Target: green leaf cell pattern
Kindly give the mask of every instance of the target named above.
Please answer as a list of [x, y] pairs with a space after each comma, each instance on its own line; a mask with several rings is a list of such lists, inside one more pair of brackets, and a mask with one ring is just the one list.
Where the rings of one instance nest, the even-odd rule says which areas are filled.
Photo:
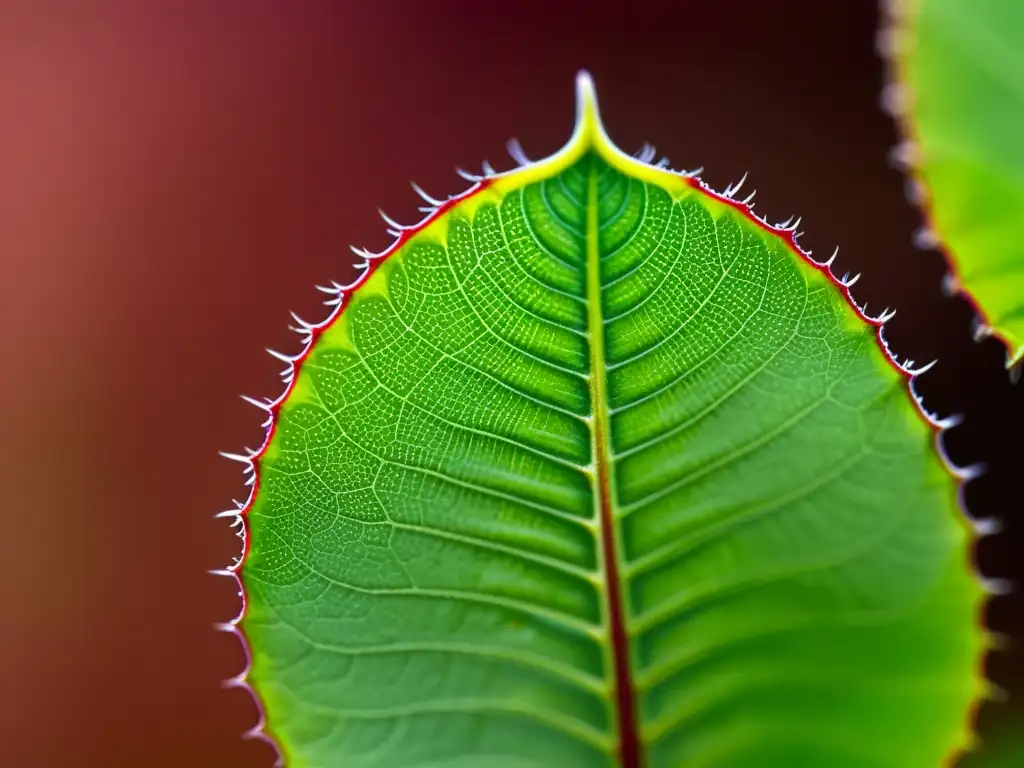
[[402, 239], [312, 338], [256, 463], [257, 482], [245, 515], [249, 547], [240, 576], [247, 597], [242, 626], [251, 648], [249, 679], [264, 706], [269, 730], [288, 765], [357, 768], [522, 768], [538, 766], [900, 766], [933, 766], [967, 740], [967, 710], [980, 691], [980, 587], [969, 571], [970, 533], [957, 505], [957, 484], [935, 447], [935, 429], [908, 398], [907, 374], [894, 366], [840, 284], [794, 249], [791, 239], [690, 178], [625, 157], [601, 130], [588, 78], [580, 76], [580, 114], [573, 140], [554, 158], [481, 181]]

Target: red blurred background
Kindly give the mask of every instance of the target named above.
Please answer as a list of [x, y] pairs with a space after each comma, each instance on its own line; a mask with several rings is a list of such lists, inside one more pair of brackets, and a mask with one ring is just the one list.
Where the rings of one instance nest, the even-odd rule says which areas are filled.
[[[217, 512], [245, 493], [238, 467], [216, 457], [216, 450], [259, 444], [261, 416], [236, 395], [277, 395], [279, 366], [262, 348], [298, 351], [286, 310], [317, 320], [324, 314], [312, 284], [352, 279], [350, 241], [376, 250], [388, 243], [376, 206], [404, 222], [419, 218], [409, 178], [439, 197], [464, 189], [452, 166], [477, 169], [484, 157], [507, 169], [504, 140], [514, 133], [532, 157], [552, 152], [568, 137], [572, 122], [574, 72], [584, 66], [594, 73], [609, 132], [629, 152], [651, 139], [680, 168], [706, 167], [705, 179], [719, 189], [749, 170], [746, 189], [759, 189], [757, 210], [775, 220], [802, 214], [805, 246], [823, 256], [839, 243], [838, 271], [865, 272], [853, 293], [873, 310], [899, 307], [887, 335], [899, 357], [941, 361], [919, 384], [929, 409], [967, 417], [946, 439], [958, 463], [985, 462], [990, 470], [966, 489], [973, 514], [1003, 517], [1006, 533], [983, 541], [978, 556], [986, 576], [1022, 579], [1024, 572], [1019, 480], [1024, 391], [1009, 385], [997, 341], [971, 342], [969, 306], [941, 294], [942, 259], [910, 245], [919, 216], [904, 198], [903, 178], [885, 159], [897, 139], [892, 122], [877, 109], [883, 67], [874, 50], [876, 10], [871, 3], [675, 3], [669, 12], [640, 4], [429, 2], [51, 2], [0, 2], [0, 392], [6, 430], [0, 446], [0, 682], [0, 763], [15, 766], [270, 766], [273, 755], [264, 744], [239, 739], [257, 716], [246, 692], [220, 688], [244, 663], [236, 640], [211, 628], [239, 610], [233, 583], [206, 575], [237, 555], [239, 542]], [[989, 624], [1024, 640], [1024, 600], [1017, 594], [992, 601]], [[990, 657], [989, 676], [1024, 698], [1024, 660], [1014, 649]], [[1013, 697], [1009, 705], [983, 707], [979, 727], [986, 736], [1024, 711]]]

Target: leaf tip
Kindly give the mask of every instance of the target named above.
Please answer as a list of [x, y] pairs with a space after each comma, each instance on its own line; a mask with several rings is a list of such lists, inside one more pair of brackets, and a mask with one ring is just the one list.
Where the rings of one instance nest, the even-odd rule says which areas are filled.
[[587, 144], [593, 144], [598, 137], [607, 139], [602, 123], [593, 79], [589, 71], [582, 69], [577, 72], [576, 83], [576, 117], [575, 138]]

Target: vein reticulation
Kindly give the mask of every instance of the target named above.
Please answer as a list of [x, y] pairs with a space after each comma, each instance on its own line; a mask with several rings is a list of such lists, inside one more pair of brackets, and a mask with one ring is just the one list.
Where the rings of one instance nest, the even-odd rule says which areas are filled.
[[[970, 622], [974, 601], [959, 572], [963, 533], [952, 525], [953, 486], [930, 443], [930, 431], [908, 404], [901, 376], [886, 366], [872, 334], [826, 277], [809, 267], [780, 239], [697, 191], [674, 193], [587, 156], [555, 177], [454, 207], [442, 230], [427, 228], [381, 265], [305, 359], [259, 468], [260, 490], [249, 514], [250, 549], [242, 576], [249, 600], [244, 626], [253, 648], [252, 679], [290, 765], [363, 767], [616, 766], [619, 737], [595, 480], [589, 377], [605, 375], [618, 566], [639, 736], [646, 766], [934, 765], [961, 716], [967, 687], [943, 675], [974, 663], [975, 646], [962, 633], [937, 633], [941, 622]], [[595, 237], [598, 249], [603, 360], [594, 361], [587, 293], [587, 244]], [[597, 231], [587, 225], [587, 188], [597, 177]]]

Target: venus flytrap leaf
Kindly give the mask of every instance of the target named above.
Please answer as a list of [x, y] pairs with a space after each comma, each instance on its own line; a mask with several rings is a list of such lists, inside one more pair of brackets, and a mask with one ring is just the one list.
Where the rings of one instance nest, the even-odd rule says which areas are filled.
[[603, 132], [589, 76], [579, 75], [576, 130], [562, 151], [535, 163], [515, 149], [520, 168], [479, 178], [413, 228], [392, 224], [397, 241], [382, 254], [366, 254], [366, 269], [319, 325], [303, 324], [306, 342], [283, 394], [268, 406], [272, 417], [264, 445], [246, 463], [256, 479], [239, 518], [246, 523], [244, 562], [232, 570], [245, 589], [244, 612], [231, 626], [245, 630], [252, 661], [244, 676], [265, 708], [267, 727], [288, 766], [522, 768], [529, 766], [932, 766], [969, 743], [969, 709], [985, 690], [978, 666], [986, 640], [977, 622], [984, 589], [969, 569], [973, 532], [957, 501], [960, 483], [940, 452], [943, 423], [920, 410], [911, 385], [916, 372], [889, 356], [879, 319], [866, 316], [826, 263], [813, 262], [796, 244], [795, 223], [773, 228], [729, 195], [715, 194], [692, 175], [669, 171], [619, 151]]
[[1007, 367], [1018, 366], [1024, 358], [1024, 139], [1024, 54], [1020, 43], [1024, 33], [1024, 3], [1007, 0], [901, 0], [891, 3], [891, 22], [880, 34], [880, 50], [890, 61], [891, 81], [884, 95], [883, 106], [898, 118], [906, 140], [894, 154], [894, 160], [912, 175], [907, 187], [910, 200], [924, 209], [926, 223], [914, 240], [922, 248], [942, 247], [953, 275], [948, 287], [964, 293], [974, 304], [979, 317], [977, 338], [995, 335], [1007, 346]]

